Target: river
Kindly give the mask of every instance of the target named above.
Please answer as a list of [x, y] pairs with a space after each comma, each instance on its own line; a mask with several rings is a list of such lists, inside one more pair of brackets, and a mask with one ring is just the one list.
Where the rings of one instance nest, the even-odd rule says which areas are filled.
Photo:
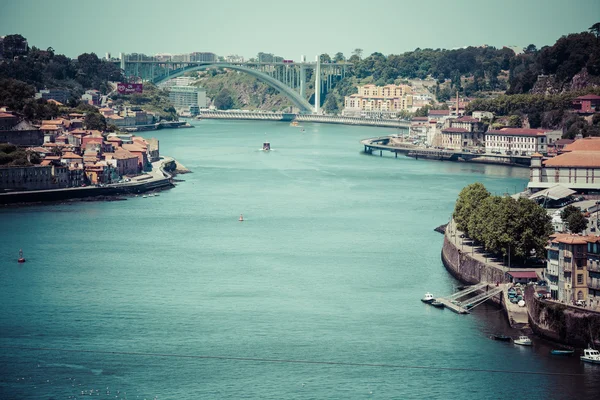
[[[529, 169], [363, 155], [360, 139], [394, 133], [392, 129], [306, 124], [304, 132], [283, 122], [194, 121], [195, 129], [165, 130], [143, 134], [160, 139], [160, 153], [174, 157], [191, 170], [176, 187], [152, 198], [133, 197], [117, 202], [85, 202], [0, 209], [0, 399], [67, 399], [93, 395], [100, 399], [185, 399], [214, 398], [293, 399], [340, 398], [538, 399], [595, 398], [600, 392], [599, 366], [581, 363], [577, 357], [550, 357], [551, 345], [535, 337], [532, 349], [490, 340], [490, 333], [519, 334], [509, 328], [502, 311], [484, 304], [467, 316], [433, 308], [418, 301], [427, 290], [437, 295], [449, 295], [458, 284], [443, 268], [440, 258], [443, 236], [432, 230], [449, 220], [458, 192], [469, 183], [481, 182], [494, 194], [522, 190], [528, 179]], [[21, 266], [15, 262], [21, 247], [28, 261]], [[269, 141], [274, 151], [261, 152], [262, 142]]]

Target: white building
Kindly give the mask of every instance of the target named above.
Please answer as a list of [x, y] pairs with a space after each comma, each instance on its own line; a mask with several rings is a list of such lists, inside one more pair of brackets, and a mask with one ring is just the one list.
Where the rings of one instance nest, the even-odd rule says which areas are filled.
[[572, 190], [589, 192], [590, 191], [600, 191], [600, 138], [597, 137], [593, 138], [587, 138], [578, 140], [564, 148], [565, 153], [542, 162], [542, 154], [533, 154], [531, 160], [529, 188], [535, 191], [548, 188], [559, 184]]
[[195, 86], [172, 86], [169, 93], [169, 97], [175, 109], [189, 111], [190, 107], [195, 105], [201, 108], [207, 108], [207, 103], [206, 90], [203, 88]]
[[546, 154], [548, 150], [548, 144], [553, 143], [561, 137], [562, 133], [559, 131], [553, 131], [541, 129], [507, 128], [503, 128], [499, 130], [489, 130], [485, 136], [485, 143], [486, 153], [492, 153], [508, 155], [529, 156], [535, 153]]

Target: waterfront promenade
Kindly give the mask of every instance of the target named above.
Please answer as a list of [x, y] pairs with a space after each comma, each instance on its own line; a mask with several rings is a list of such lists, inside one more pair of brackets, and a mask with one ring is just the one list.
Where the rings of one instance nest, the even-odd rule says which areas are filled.
[[497, 283], [503, 286], [501, 306], [506, 310], [508, 319], [512, 327], [523, 328], [528, 322], [527, 308], [519, 306], [508, 301], [508, 290], [511, 285], [507, 282], [506, 275], [507, 272], [527, 271], [535, 271], [540, 278], [542, 273], [542, 268], [512, 268], [504, 263], [504, 261], [491, 256], [484, 252], [481, 247], [476, 246], [471, 239], [466, 237], [463, 232], [456, 228], [456, 223], [451, 219], [446, 227], [445, 234], [445, 238], [452, 247], [456, 248], [461, 257], [469, 258], [475, 261], [480, 265], [484, 265], [488, 268], [498, 272], [493, 276], [501, 276], [505, 278], [498, 282], [490, 282], [486, 279], [481, 277], [489, 276], [489, 274], [480, 274], [479, 283], [487, 283], [492, 286]]

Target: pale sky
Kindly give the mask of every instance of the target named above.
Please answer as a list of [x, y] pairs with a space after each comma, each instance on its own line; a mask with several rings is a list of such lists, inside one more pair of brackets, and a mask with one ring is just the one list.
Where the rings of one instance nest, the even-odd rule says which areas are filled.
[[0, 35], [19, 33], [28, 39], [29, 45], [41, 48], [53, 47], [56, 52], [72, 57], [87, 52], [94, 52], [102, 57], [108, 51], [115, 57], [120, 53], [187, 53], [195, 51], [210, 51], [222, 56], [237, 54], [250, 59], [260, 51], [298, 60], [302, 54], [312, 61], [317, 54], [343, 52], [348, 58], [356, 48], [362, 48], [364, 57], [376, 51], [385, 54], [398, 54], [418, 48], [453, 48], [486, 44], [498, 47], [506, 45], [524, 47], [531, 43], [539, 47], [553, 44], [560, 36], [584, 31], [600, 19], [600, 0], [503, 0], [432, 0], [426, 1], [384, 0], [308, 0], [294, 1], [256, 0], [101, 0], [0, 0]]

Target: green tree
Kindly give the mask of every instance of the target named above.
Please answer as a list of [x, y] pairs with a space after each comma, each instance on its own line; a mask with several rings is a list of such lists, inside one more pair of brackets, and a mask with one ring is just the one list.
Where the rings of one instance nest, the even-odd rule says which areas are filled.
[[345, 60], [344, 54], [341, 52], [337, 52], [334, 57], [334, 61], [337, 62], [341, 62]]
[[339, 111], [339, 106], [335, 94], [330, 92], [329, 94], [328, 92], [324, 106], [325, 112], [329, 114], [337, 114]]
[[523, 49], [523, 52], [526, 54], [534, 54], [537, 52], [537, 48], [536, 45], [532, 44], [529, 45]]
[[588, 30], [593, 34], [595, 35], [597, 39], [600, 39], [600, 22], [596, 22], [598, 23], [593, 24]]
[[477, 207], [478, 204], [485, 199], [490, 196], [489, 190], [488, 192], [482, 183], [474, 183], [462, 189], [458, 196], [453, 215], [457, 228], [469, 235], [469, 230], [468, 223], [471, 215]]
[[518, 127], [520, 128], [522, 124], [522, 120], [520, 115], [512, 114], [514, 115], [510, 115], [507, 121], [508, 126], [511, 127]]
[[364, 50], [360, 48], [356, 48], [353, 52], [353, 56], [354, 55], [360, 60], [362, 57], [363, 51]]
[[428, 113], [431, 108], [431, 106], [427, 105], [424, 106], [416, 110], [414, 114], [415, 117], [427, 117], [428, 115]]
[[588, 220], [584, 215], [579, 208], [572, 205], [569, 205], [561, 211], [561, 218], [566, 225], [567, 229], [571, 232], [575, 234], [583, 232], [587, 228]]
[[214, 100], [214, 104], [217, 109], [222, 110], [228, 110], [233, 108], [234, 106], [234, 102], [230, 92], [228, 89], [222, 89], [215, 98]]
[[5, 59], [11, 60], [15, 57], [27, 54], [28, 50], [27, 41], [22, 35], [18, 34], [6, 35], [0, 43], [2, 47], [2, 52]]
[[97, 112], [91, 112], [85, 115], [84, 124], [87, 129], [94, 130], [98, 130], [102, 132], [106, 130], [107, 126], [105, 117]]

